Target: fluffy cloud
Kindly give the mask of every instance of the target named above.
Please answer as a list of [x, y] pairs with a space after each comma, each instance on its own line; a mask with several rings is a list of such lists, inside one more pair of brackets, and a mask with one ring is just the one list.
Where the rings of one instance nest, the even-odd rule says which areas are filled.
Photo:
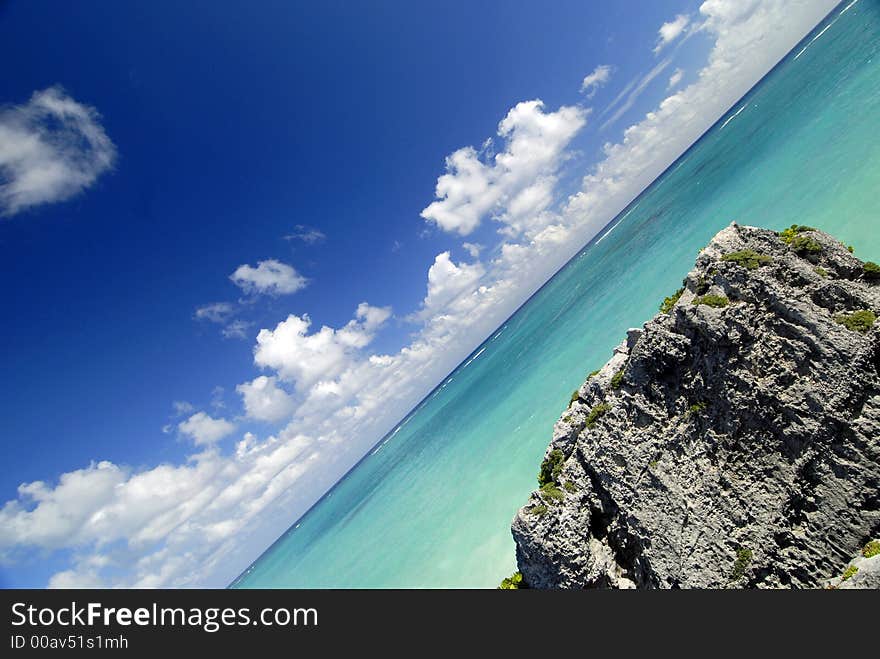
[[483, 215], [489, 211], [498, 201], [502, 190], [491, 182], [493, 168], [481, 162], [478, 152], [471, 147], [465, 147], [448, 156], [446, 160], [447, 173], [439, 177], [436, 188], [436, 195], [440, 200], [434, 202], [422, 211], [421, 216], [427, 220], [435, 222], [443, 230], [468, 235], [478, 226]]
[[0, 215], [10, 216], [34, 206], [69, 199], [93, 185], [100, 175], [111, 168], [116, 156], [116, 150], [100, 123], [100, 116], [94, 108], [76, 102], [59, 87], [52, 87], [33, 94], [28, 103], [0, 110]]
[[[205, 445], [179, 465], [161, 465], [139, 472], [104, 461], [63, 475], [55, 483], [37, 482], [21, 485], [17, 498], [0, 509], [0, 554], [7, 558], [20, 551], [62, 549], [75, 553], [70, 566], [51, 580], [53, 585], [134, 585], [138, 586], [225, 585], [338, 478], [557, 269], [679, 155], [834, 6], [834, 1], [766, 0], [743, 12], [741, 0], [712, 0], [701, 7], [702, 27], [715, 42], [708, 62], [692, 84], [671, 95], [626, 131], [621, 142], [607, 145], [602, 158], [582, 180], [581, 189], [567, 200], [554, 191], [552, 204], [522, 201], [523, 206], [542, 207], [542, 220], [517, 236], [502, 234], [501, 243], [484, 251], [482, 263], [455, 263], [448, 254], [428, 268], [428, 300], [432, 287], [457, 289], [432, 313], [424, 316], [410, 343], [388, 354], [369, 354], [368, 345], [391, 311], [362, 304], [352, 321], [337, 329], [325, 327], [313, 332], [308, 316], [295, 316], [259, 333], [254, 356], [257, 365], [275, 372], [265, 374], [264, 392], [292, 383], [296, 405], [287, 426], [263, 441], [247, 433], [232, 452], [223, 453], [219, 445]], [[535, 183], [536, 177], [505, 189], [503, 205], [483, 212], [506, 213], [513, 198]], [[505, 166], [495, 159], [483, 165], [489, 172]], [[480, 277], [473, 276], [472, 267], [484, 269]], [[469, 278], [468, 286], [452, 285]], [[494, 173], [486, 179], [497, 185]]]
[[717, 33], [725, 30], [729, 26], [735, 26], [741, 23], [751, 15], [759, 5], [760, 0], [705, 0], [700, 8], [700, 13], [707, 18], [706, 26]]
[[257, 267], [253, 267], [247, 264], [241, 265], [230, 276], [230, 280], [246, 293], [251, 294], [258, 294], [279, 295], [295, 293], [305, 287], [308, 280], [302, 276], [291, 266], [273, 259], [258, 262]]
[[684, 75], [684, 71], [680, 68], [677, 68], [670, 77], [668, 82], [667, 89], [672, 89], [678, 86], [682, 80]]
[[[219, 557], [234, 551], [230, 547], [237, 532], [279, 498], [291, 501], [290, 488], [306, 471], [315, 457], [314, 442], [306, 437], [284, 434], [259, 442], [253, 439], [232, 456], [223, 456], [212, 450], [192, 456], [180, 466], [164, 465], [137, 472], [105, 461], [62, 475], [54, 486], [38, 481], [20, 486], [18, 499], [7, 503], [0, 511], [0, 555], [9, 560], [26, 547], [57, 549], [67, 547], [77, 550], [71, 568], [58, 573], [49, 581], [52, 587], [119, 585], [142, 587], [197, 585], [206, 581], [208, 572], [218, 569]], [[125, 581], [114, 580], [101, 572], [106, 569], [125, 573]]]
[[33, 510], [28, 512], [16, 501], [7, 503], [0, 513], [3, 528], [20, 544], [45, 547], [51, 549], [59, 547], [73, 539], [77, 545], [82, 528], [89, 520], [95, 508], [112, 496], [113, 492], [126, 478], [126, 474], [114, 464], [104, 461], [86, 468], [63, 474], [54, 488], [41, 481], [20, 485], [18, 489], [19, 497], [22, 502], [33, 506]]
[[[421, 216], [447, 232], [455, 232], [463, 236], [470, 234], [490, 211], [496, 213], [497, 218], [511, 226], [522, 221], [521, 212], [533, 213], [539, 204], [547, 201], [544, 191], [555, 184], [555, 173], [566, 157], [565, 148], [586, 123], [586, 112], [581, 108], [564, 106], [555, 112], [545, 113], [543, 101], [535, 100], [518, 103], [499, 124], [497, 134], [504, 140], [505, 149], [484, 163], [479, 152], [472, 147], [463, 147], [446, 158], [446, 173], [438, 178], [435, 192], [437, 199], [421, 212]], [[511, 203], [517, 208], [510, 212]]]
[[612, 72], [612, 67], [608, 65], [599, 65], [589, 74], [583, 79], [581, 87], [581, 92], [586, 94], [588, 99], [592, 99], [595, 94], [599, 89], [610, 81]]
[[446, 307], [448, 303], [466, 291], [473, 290], [475, 283], [485, 274], [485, 270], [479, 262], [471, 264], [459, 263], [454, 263], [450, 257], [449, 251], [438, 254], [428, 272], [428, 285], [427, 294], [423, 304], [423, 312], [434, 313]]
[[241, 395], [247, 416], [260, 421], [276, 422], [290, 417], [295, 409], [295, 402], [290, 395], [278, 386], [276, 376], [259, 376], [252, 381], [238, 385], [235, 390]]
[[654, 50], [655, 54], [659, 53], [665, 46], [679, 38], [684, 32], [690, 23], [690, 16], [683, 14], [676, 16], [674, 20], [664, 23], [658, 31], [658, 40]]
[[353, 352], [366, 346], [372, 341], [375, 331], [391, 316], [391, 308], [374, 307], [366, 303], [360, 303], [354, 319], [340, 329], [323, 326], [316, 332], [310, 334], [311, 320], [307, 314], [300, 316], [292, 314], [272, 330], [264, 329], [259, 332], [254, 355], [255, 362], [259, 367], [275, 369], [281, 378], [294, 384], [300, 390], [305, 390], [321, 380], [329, 380], [340, 374], [349, 363]]
[[183, 434], [190, 437], [196, 446], [204, 446], [213, 444], [234, 432], [236, 427], [234, 423], [222, 418], [216, 419], [200, 411], [178, 424], [178, 430]]

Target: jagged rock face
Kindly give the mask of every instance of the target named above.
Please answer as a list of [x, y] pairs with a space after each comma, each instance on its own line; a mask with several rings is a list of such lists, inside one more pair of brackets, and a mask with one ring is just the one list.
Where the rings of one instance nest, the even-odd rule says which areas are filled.
[[[850, 329], [835, 319], [855, 311], [880, 312], [880, 285], [844, 245], [822, 232], [804, 231], [790, 245], [774, 232], [735, 224], [720, 232], [698, 257], [675, 307], [630, 333], [604, 368], [580, 387], [579, 396], [556, 425], [547, 456], [562, 459], [552, 484], [534, 493], [512, 523], [519, 567], [530, 588], [820, 587], [841, 574], [864, 543], [880, 534], [880, 325]], [[694, 303], [701, 295], [727, 298], [727, 307]], [[770, 259], [728, 256], [748, 249]], [[726, 301], [704, 296], [703, 301], [722, 305]]]

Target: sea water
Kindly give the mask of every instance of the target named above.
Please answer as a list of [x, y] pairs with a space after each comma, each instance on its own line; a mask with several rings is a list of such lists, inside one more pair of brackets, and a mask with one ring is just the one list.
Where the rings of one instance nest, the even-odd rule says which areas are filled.
[[794, 223], [819, 227], [856, 246], [860, 258], [880, 260], [880, 1], [860, 0], [834, 22], [837, 11], [813, 32], [642, 195], [485, 342], [360, 463], [235, 581], [234, 587], [493, 587], [516, 568], [509, 523], [535, 486], [538, 467], [556, 420], [588, 373], [605, 362], [626, 331], [653, 316], [662, 298], [676, 290], [702, 246], [731, 221], [779, 229]]

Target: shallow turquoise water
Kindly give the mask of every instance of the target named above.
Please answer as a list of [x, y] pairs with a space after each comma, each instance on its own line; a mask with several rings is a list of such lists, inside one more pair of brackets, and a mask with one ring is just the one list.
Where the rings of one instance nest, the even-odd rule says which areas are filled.
[[609, 234], [588, 246], [494, 334], [387, 438], [243, 574], [232, 587], [493, 587], [515, 568], [514, 551], [509, 529], [511, 518], [535, 485], [536, 471], [556, 420], [587, 373], [605, 362], [627, 328], [639, 325], [656, 312], [659, 301], [677, 287], [702, 246], [731, 220], [779, 229], [793, 223], [816, 225], [857, 246], [859, 257], [880, 260], [880, 1], [862, 0], [796, 58], [810, 37], [638, 199]]

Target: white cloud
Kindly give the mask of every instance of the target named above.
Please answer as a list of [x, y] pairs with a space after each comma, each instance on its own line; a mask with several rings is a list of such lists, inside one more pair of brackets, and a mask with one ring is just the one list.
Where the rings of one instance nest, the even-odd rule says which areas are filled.
[[428, 272], [427, 294], [423, 302], [422, 317], [428, 314], [436, 313], [444, 308], [453, 300], [464, 292], [473, 290], [474, 286], [485, 273], [484, 267], [478, 262], [470, 264], [453, 262], [448, 251], [437, 255], [434, 262]]
[[735, 26], [744, 22], [758, 7], [760, 0], [707, 0], [700, 6], [700, 13], [709, 20], [706, 26], [718, 33], [727, 29], [727, 26]]
[[483, 245], [477, 243], [463, 242], [462, 247], [473, 259], [477, 259], [483, 249]]
[[[437, 199], [421, 212], [421, 217], [449, 232], [455, 232], [463, 236], [470, 234], [490, 211], [495, 212], [498, 219], [509, 224], [522, 223], [523, 219], [516, 213], [510, 214], [507, 204], [523, 197], [537, 197], [535, 190], [543, 190], [555, 184], [555, 173], [566, 157], [565, 148], [586, 123], [586, 110], [565, 105], [555, 112], [545, 113], [543, 101], [534, 100], [517, 104], [500, 123], [497, 134], [504, 139], [506, 149], [483, 162], [480, 152], [472, 147], [463, 147], [446, 158], [446, 173], [438, 178], [435, 192]], [[534, 207], [528, 207], [527, 212], [535, 212]]]
[[82, 192], [93, 185], [100, 175], [111, 168], [116, 158], [116, 149], [100, 124], [100, 116], [95, 109], [77, 102], [56, 86], [34, 93], [27, 103], [0, 109], [0, 215], [9, 216], [38, 205], [66, 200]]
[[[52, 580], [53, 585], [134, 585], [138, 586], [225, 585], [357, 460], [555, 271], [677, 157], [834, 6], [834, 1], [765, 0], [746, 11], [738, 11], [739, 1], [709, 1], [700, 8], [705, 32], [715, 41], [709, 60], [692, 84], [670, 96], [625, 132], [621, 143], [606, 145], [604, 158], [584, 177], [580, 190], [567, 201], [556, 193], [541, 222], [518, 236], [506, 235], [482, 257], [483, 274], [448, 298], [434, 314], [426, 314], [411, 343], [388, 354], [369, 354], [367, 347], [391, 311], [362, 304], [353, 320], [339, 329], [323, 328], [311, 334], [309, 317], [290, 316], [273, 330], [261, 330], [255, 350], [256, 365], [276, 371], [265, 376], [296, 385], [296, 407], [286, 428], [262, 441], [248, 433], [229, 454], [210, 444], [178, 465], [161, 465], [139, 472], [106, 461], [62, 475], [56, 483], [35, 482], [20, 486], [17, 498], [0, 508], [0, 557], [10, 559], [19, 551], [63, 549], [74, 553], [73, 561]], [[450, 261], [436, 271], [435, 284], [451, 285], [469, 265]], [[511, 199], [534, 183], [535, 177], [521, 184], [497, 212], [506, 214]]]
[[295, 403], [292, 397], [278, 386], [276, 376], [259, 376], [252, 381], [238, 385], [235, 389], [242, 397], [246, 415], [251, 418], [262, 421], [277, 422], [290, 417], [295, 409]]
[[674, 20], [664, 23], [658, 31], [658, 40], [653, 53], [658, 54], [665, 46], [674, 41], [682, 35], [690, 23], [690, 17], [684, 13], [676, 16]]
[[112, 496], [113, 492], [125, 479], [126, 473], [111, 462], [103, 461], [86, 468], [63, 474], [54, 488], [42, 481], [19, 485], [18, 491], [20, 499], [35, 506], [31, 512], [21, 515], [25, 510], [15, 501], [7, 503], [0, 513], [3, 528], [11, 530], [18, 543], [53, 548], [61, 547], [72, 538], [76, 538], [93, 513], [95, 508]]
[[201, 411], [194, 414], [184, 421], [178, 424], [178, 429], [181, 433], [190, 437], [196, 446], [204, 446], [213, 444], [234, 432], [236, 425], [222, 418], [216, 419]]
[[588, 99], [592, 99], [599, 89], [610, 81], [613, 68], [609, 65], [599, 65], [589, 74], [583, 80], [581, 86], [581, 92], [586, 94]]
[[87, 568], [79, 572], [75, 570], [66, 570], [51, 576], [47, 585], [48, 589], [71, 589], [96, 587], [101, 581], [96, 570]]
[[624, 91], [629, 93], [623, 94], [613, 101], [605, 111], [609, 111], [617, 103], [619, 99], [624, 101], [617, 109], [611, 117], [600, 126], [600, 131], [603, 131], [613, 124], [634, 106], [636, 101], [647, 88], [670, 64], [673, 59], [667, 58], [656, 65], [647, 73], [633, 80]]
[[684, 72], [682, 68], [677, 68], [670, 77], [668, 82], [667, 89], [670, 90], [678, 86], [681, 82], [684, 76]]
[[295, 226], [294, 230], [289, 234], [282, 236], [284, 240], [292, 241], [297, 240], [309, 245], [316, 244], [322, 242], [326, 239], [326, 235], [319, 229], [300, 224]]
[[233, 304], [225, 302], [218, 302], [204, 305], [196, 309], [194, 316], [199, 320], [204, 320], [215, 323], [221, 324], [226, 322], [237, 312]]
[[[76, 550], [71, 567], [56, 574], [49, 582], [52, 587], [123, 585], [146, 588], [161, 586], [190, 586], [204, 583], [209, 573], [219, 569], [220, 556], [233, 552], [237, 532], [279, 498], [297, 501], [287, 493], [311, 465], [316, 455], [314, 442], [306, 437], [283, 434], [260, 442], [252, 437], [235, 455], [223, 456], [213, 449], [191, 456], [183, 465], [161, 465], [140, 472], [105, 461], [62, 475], [55, 486], [39, 481], [20, 486], [18, 499], [7, 503], [0, 511], [0, 555], [9, 561], [26, 547], [39, 547], [50, 550], [68, 547]], [[101, 572], [125, 573], [124, 580], [115, 580]]]
[[292, 266], [282, 263], [274, 259], [259, 261], [256, 268], [246, 264], [238, 267], [230, 277], [233, 282], [247, 294], [258, 294], [279, 295], [295, 293], [305, 287], [308, 281], [305, 277], [301, 276]]
[[447, 173], [439, 177], [436, 188], [436, 195], [439, 200], [434, 202], [422, 211], [421, 216], [427, 220], [435, 222], [443, 230], [468, 235], [478, 226], [482, 217], [497, 203], [501, 193], [500, 188], [492, 184], [492, 168], [481, 162], [478, 153], [471, 147], [465, 147], [448, 156], [446, 160]]
[[355, 318], [339, 330], [324, 326], [316, 332], [309, 334], [311, 320], [308, 315], [299, 316], [292, 314], [272, 330], [264, 329], [259, 332], [254, 354], [255, 363], [260, 367], [275, 369], [283, 380], [293, 383], [299, 390], [305, 390], [322, 380], [329, 380], [340, 374], [350, 362], [353, 352], [366, 346], [372, 341], [375, 331], [392, 315], [389, 307], [375, 307], [362, 302], [357, 309]]

